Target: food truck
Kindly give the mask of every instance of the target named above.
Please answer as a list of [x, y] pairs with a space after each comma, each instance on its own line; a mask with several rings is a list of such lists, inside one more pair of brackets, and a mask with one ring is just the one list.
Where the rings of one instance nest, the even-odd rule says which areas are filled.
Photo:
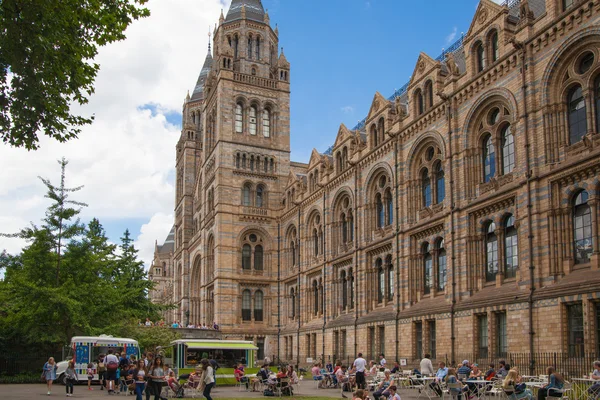
[[98, 380], [97, 365], [97, 361], [100, 354], [108, 354], [109, 349], [120, 353], [125, 352], [128, 358], [133, 354], [138, 360], [140, 357], [140, 351], [138, 341], [128, 338], [117, 338], [107, 335], [101, 335], [99, 336], [76, 336], [71, 339], [70, 348], [66, 360], [57, 363], [57, 378], [59, 382], [65, 383], [65, 372], [70, 360], [74, 361], [79, 382], [87, 381], [87, 371], [88, 363], [93, 363], [95, 372], [94, 376], [94, 380]]
[[226, 369], [233, 369], [240, 363], [249, 366], [254, 366], [254, 355], [257, 348], [252, 341], [218, 340], [203, 340], [181, 339], [172, 342], [173, 365], [177, 369], [179, 374], [188, 373], [194, 370], [202, 358], [212, 359], [216, 360], [221, 368]]

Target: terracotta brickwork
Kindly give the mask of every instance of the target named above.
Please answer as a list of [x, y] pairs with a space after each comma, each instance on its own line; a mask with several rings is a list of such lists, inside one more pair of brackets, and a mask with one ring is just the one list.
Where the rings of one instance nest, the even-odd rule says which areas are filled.
[[[595, 352], [598, 346], [598, 319], [600, 286], [598, 222], [600, 157], [600, 1], [522, 0], [503, 5], [481, 0], [466, 36], [437, 60], [421, 52], [409, 83], [389, 99], [376, 92], [366, 119], [352, 130], [342, 124], [328, 153], [313, 151], [308, 165], [289, 161], [290, 68], [259, 0], [234, 0], [227, 17], [222, 16], [213, 37], [214, 46], [193, 95], [185, 100], [182, 136], [177, 146], [177, 190], [173, 249], [166, 274], [173, 286], [170, 299], [178, 308], [167, 318], [196, 323], [218, 321], [226, 337], [256, 339], [265, 354], [303, 365], [308, 358], [350, 359], [359, 351], [373, 359], [383, 350], [388, 360], [403, 358], [413, 362], [429, 351], [442, 360], [464, 355], [497, 357], [507, 352]], [[161, 266], [166, 253], [158, 246], [154, 266]]]

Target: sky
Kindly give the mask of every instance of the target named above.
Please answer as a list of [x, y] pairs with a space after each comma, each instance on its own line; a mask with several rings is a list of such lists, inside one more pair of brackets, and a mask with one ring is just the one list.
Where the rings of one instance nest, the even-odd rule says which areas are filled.
[[[42, 138], [40, 150], [30, 152], [0, 144], [0, 233], [14, 233], [31, 222], [39, 223], [49, 202], [44, 196], [45, 188], [37, 176], [59, 182], [60, 168], [56, 160], [64, 156], [70, 161], [67, 170], [67, 186], [85, 185], [72, 198], [90, 204], [80, 213], [83, 223], [95, 217], [103, 224], [111, 241], [117, 244], [125, 229], [129, 229], [146, 265], [151, 263], [156, 239], [162, 244], [173, 223], [175, 147], [180, 133], [182, 105], [187, 91], [193, 89], [207, 52], [209, 29], [214, 29], [222, 8], [226, 14], [231, 0], [150, 0], [151, 17], [133, 23], [127, 30], [127, 40], [102, 47], [95, 61], [102, 66], [95, 83], [96, 91], [87, 106], [73, 108], [76, 113], [95, 116], [95, 123], [84, 128], [78, 139], [62, 144]], [[332, 145], [341, 122], [351, 128], [366, 115], [376, 90], [387, 97], [409, 80], [420, 51], [435, 57], [467, 31], [479, 1], [474, 0], [436, 0], [422, 1], [386, 0], [263, 0], [263, 6], [268, 10], [272, 26], [278, 25], [280, 43], [291, 66], [291, 156], [294, 161], [308, 162], [313, 147], [322, 152]], [[16, 255], [26, 243], [20, 240], [0, 237], [0, 249]]]

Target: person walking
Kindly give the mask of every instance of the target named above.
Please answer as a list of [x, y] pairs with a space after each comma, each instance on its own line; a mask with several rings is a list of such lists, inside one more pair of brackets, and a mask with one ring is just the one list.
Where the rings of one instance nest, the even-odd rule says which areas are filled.
[[435, 373], [433, 367], [431, 360], [431, 355], [429, 354], [425, 354], [424, 358], [420, 361], [420, 372], [422, 376], [430, 376], [434, 374]]
[[65, 376], [66, 380], [65, 383], [66, 395], [67, 397], [71, 397], [73, 395], [73, 391], [74, 385], [77, 381], [78, 380], [78, 376], [76, 372], [73, 360], [69, 360], [68, 366], [65, 372]]
[[161, 398], [162, 385], [165, 380], [165, 373], [164, 368], [161, 357], [156, 357], [149, 372], [148, 376], [150, 379], [150, 385], [154, 394], [154, 400], [160, 400]]
[[213, 400], [210, 394], [212, 389], [214, 385], [214, 373], [213, 368], [210, 363], [207, 359], [202, 359], [200, 362], [202, 366], [203, 371], [202, 375], [203, 395], [207, 400]]
[[113, 349], [109, 349], [107, 354], [104, 360], [106, 367], [106, 379], [107, 389], [110, 395], [115, 392], [115, 382], [117, 379], [117, 371], [119, 363], [119, 359], [113, 354]]
[[367, 361], [362, 357], [362, 353], [358, 353], [358, 357], [354, 361], [353, 365], [356, 372], [356, 383], [359, 389], [366, 389], [365, 370], [367, 363]]
[[144, 360], [138, 360], [136, 367], [133, 372], [133, 376], [135, 377], [135, 390], [136, 400], [143, 400], [143, 392], [146, 385], [145, 376], [145, 371], [146, 373], [145, 367]]
[[103, 354], [99, 354], [97, 366], [98, 377], [100, 385], [100, 390], [104, 390], [104, 388], [106, 384], [106, 374], [105, 355]]
[[56, 379], [56, 375], [57, 365], [53, 357], [50, 357], [46, 363], [44, 364], [43, 369], [42, 378], [46, 381], [48, 390], [47, 395], [51, 395], [52, 385], [53, 381]]

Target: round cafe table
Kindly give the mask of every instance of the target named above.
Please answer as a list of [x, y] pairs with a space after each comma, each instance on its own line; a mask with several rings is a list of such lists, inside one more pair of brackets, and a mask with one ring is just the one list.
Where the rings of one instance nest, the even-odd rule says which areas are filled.
[[600, 381], [588, 378], [572, 378], [573, 384], [572, 388], [574, 392], [574, 398], [577, 399], [587, 400], [596, 398], [594, 396], [589, 394], [588, 389], [595, 383]]

